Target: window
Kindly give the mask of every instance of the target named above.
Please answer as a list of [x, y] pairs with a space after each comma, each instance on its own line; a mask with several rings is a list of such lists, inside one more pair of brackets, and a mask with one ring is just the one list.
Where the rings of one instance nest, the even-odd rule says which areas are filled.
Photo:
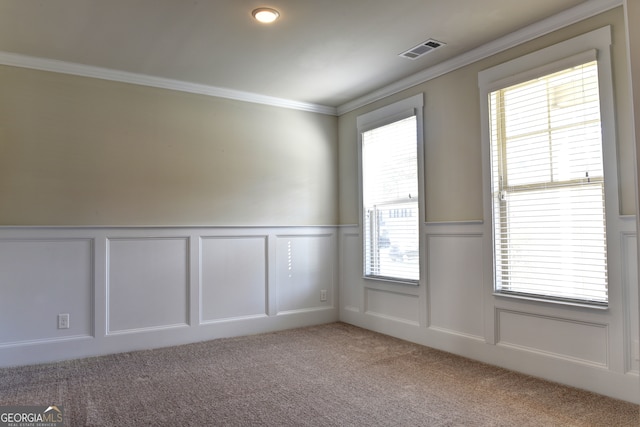
[[[489, 161], [484, 170], [489, 182], [490, 199], [485, 208], [490, 210], [492, 243], [494, 293], [504, 295], [606, 307], [608, 300], [607, 225], [607, 199], [616, 200], [608, 205], [617, 206], [617, 184], [611, 176], [616, 171], [605, 171], [605, 146], [615, 144], [602, 129], [613, 127], [602, 120], [611, 120], [613, 116], [600, 110], [609, 98], [601, 99], [601, 93], [610, 93], [610, 81], [601, 88], [600, 79], [610, 73], [608, 63], [597, 55], [609, 49], [591, 49], [562, 57], [562, 48], [584, 49], [586, 35], [481, 73], [481, 91], [487, 106], [483, 106], [486, 134], [484, 148]], [[545, 52], [560, 59], [550, 61]], [[600, 29], [598, 38], [609, 34]], [[605, 185], [612, 178], [616, 187]], [[519, 74], [507, 74], [520, 67]], [[599, 70], [601, 63], [607, 70]]]
[[412, 98], [359, 117], [358, 122], [360, 142], [361, 192], [364, 277], [415, 283], [419, 282], [420, 275], [420, 253], [421, 181], [420, 177], [421, 163], [421, 119], [422, 95]]

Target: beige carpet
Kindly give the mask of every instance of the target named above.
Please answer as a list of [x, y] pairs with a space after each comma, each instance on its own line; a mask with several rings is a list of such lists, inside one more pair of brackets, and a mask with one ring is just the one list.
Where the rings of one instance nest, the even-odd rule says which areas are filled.
[[639, 406], [518, 374], [341, 323], [335, 323], [268, 334], [218, 340], [163, 349], [128, 353], [36, 366], [0, 369], [0, 405], [62, 405], [70, 426], [467, 426], [639, 426]]

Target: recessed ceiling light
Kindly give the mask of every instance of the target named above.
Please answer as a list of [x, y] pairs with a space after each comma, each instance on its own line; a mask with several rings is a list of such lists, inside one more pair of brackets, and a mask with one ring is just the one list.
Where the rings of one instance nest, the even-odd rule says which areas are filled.
[[258, 21], [262, 23], [271, 23], [275, 21], [281, 15], [276, 9], [266, 8], [262, 8], [258, 8], [252, 11], [253, 17]]

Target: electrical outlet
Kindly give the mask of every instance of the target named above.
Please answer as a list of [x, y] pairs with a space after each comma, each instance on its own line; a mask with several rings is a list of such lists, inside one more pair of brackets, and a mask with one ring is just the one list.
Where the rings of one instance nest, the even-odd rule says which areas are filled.
[[327, 301], [327, 290], [320, 290], [320, 301], [323, 302]]
[[59, 314], [58, 317], [58, 329], [69, 329], [70, 325], [69, 314]]

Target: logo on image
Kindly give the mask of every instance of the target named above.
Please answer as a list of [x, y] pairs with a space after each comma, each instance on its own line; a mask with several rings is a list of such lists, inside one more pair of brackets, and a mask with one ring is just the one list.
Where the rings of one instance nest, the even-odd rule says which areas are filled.
[[52, 406], [10, 406], [0, 407], [0, 427], [63, 427], [63, 410], [62, 406]]

